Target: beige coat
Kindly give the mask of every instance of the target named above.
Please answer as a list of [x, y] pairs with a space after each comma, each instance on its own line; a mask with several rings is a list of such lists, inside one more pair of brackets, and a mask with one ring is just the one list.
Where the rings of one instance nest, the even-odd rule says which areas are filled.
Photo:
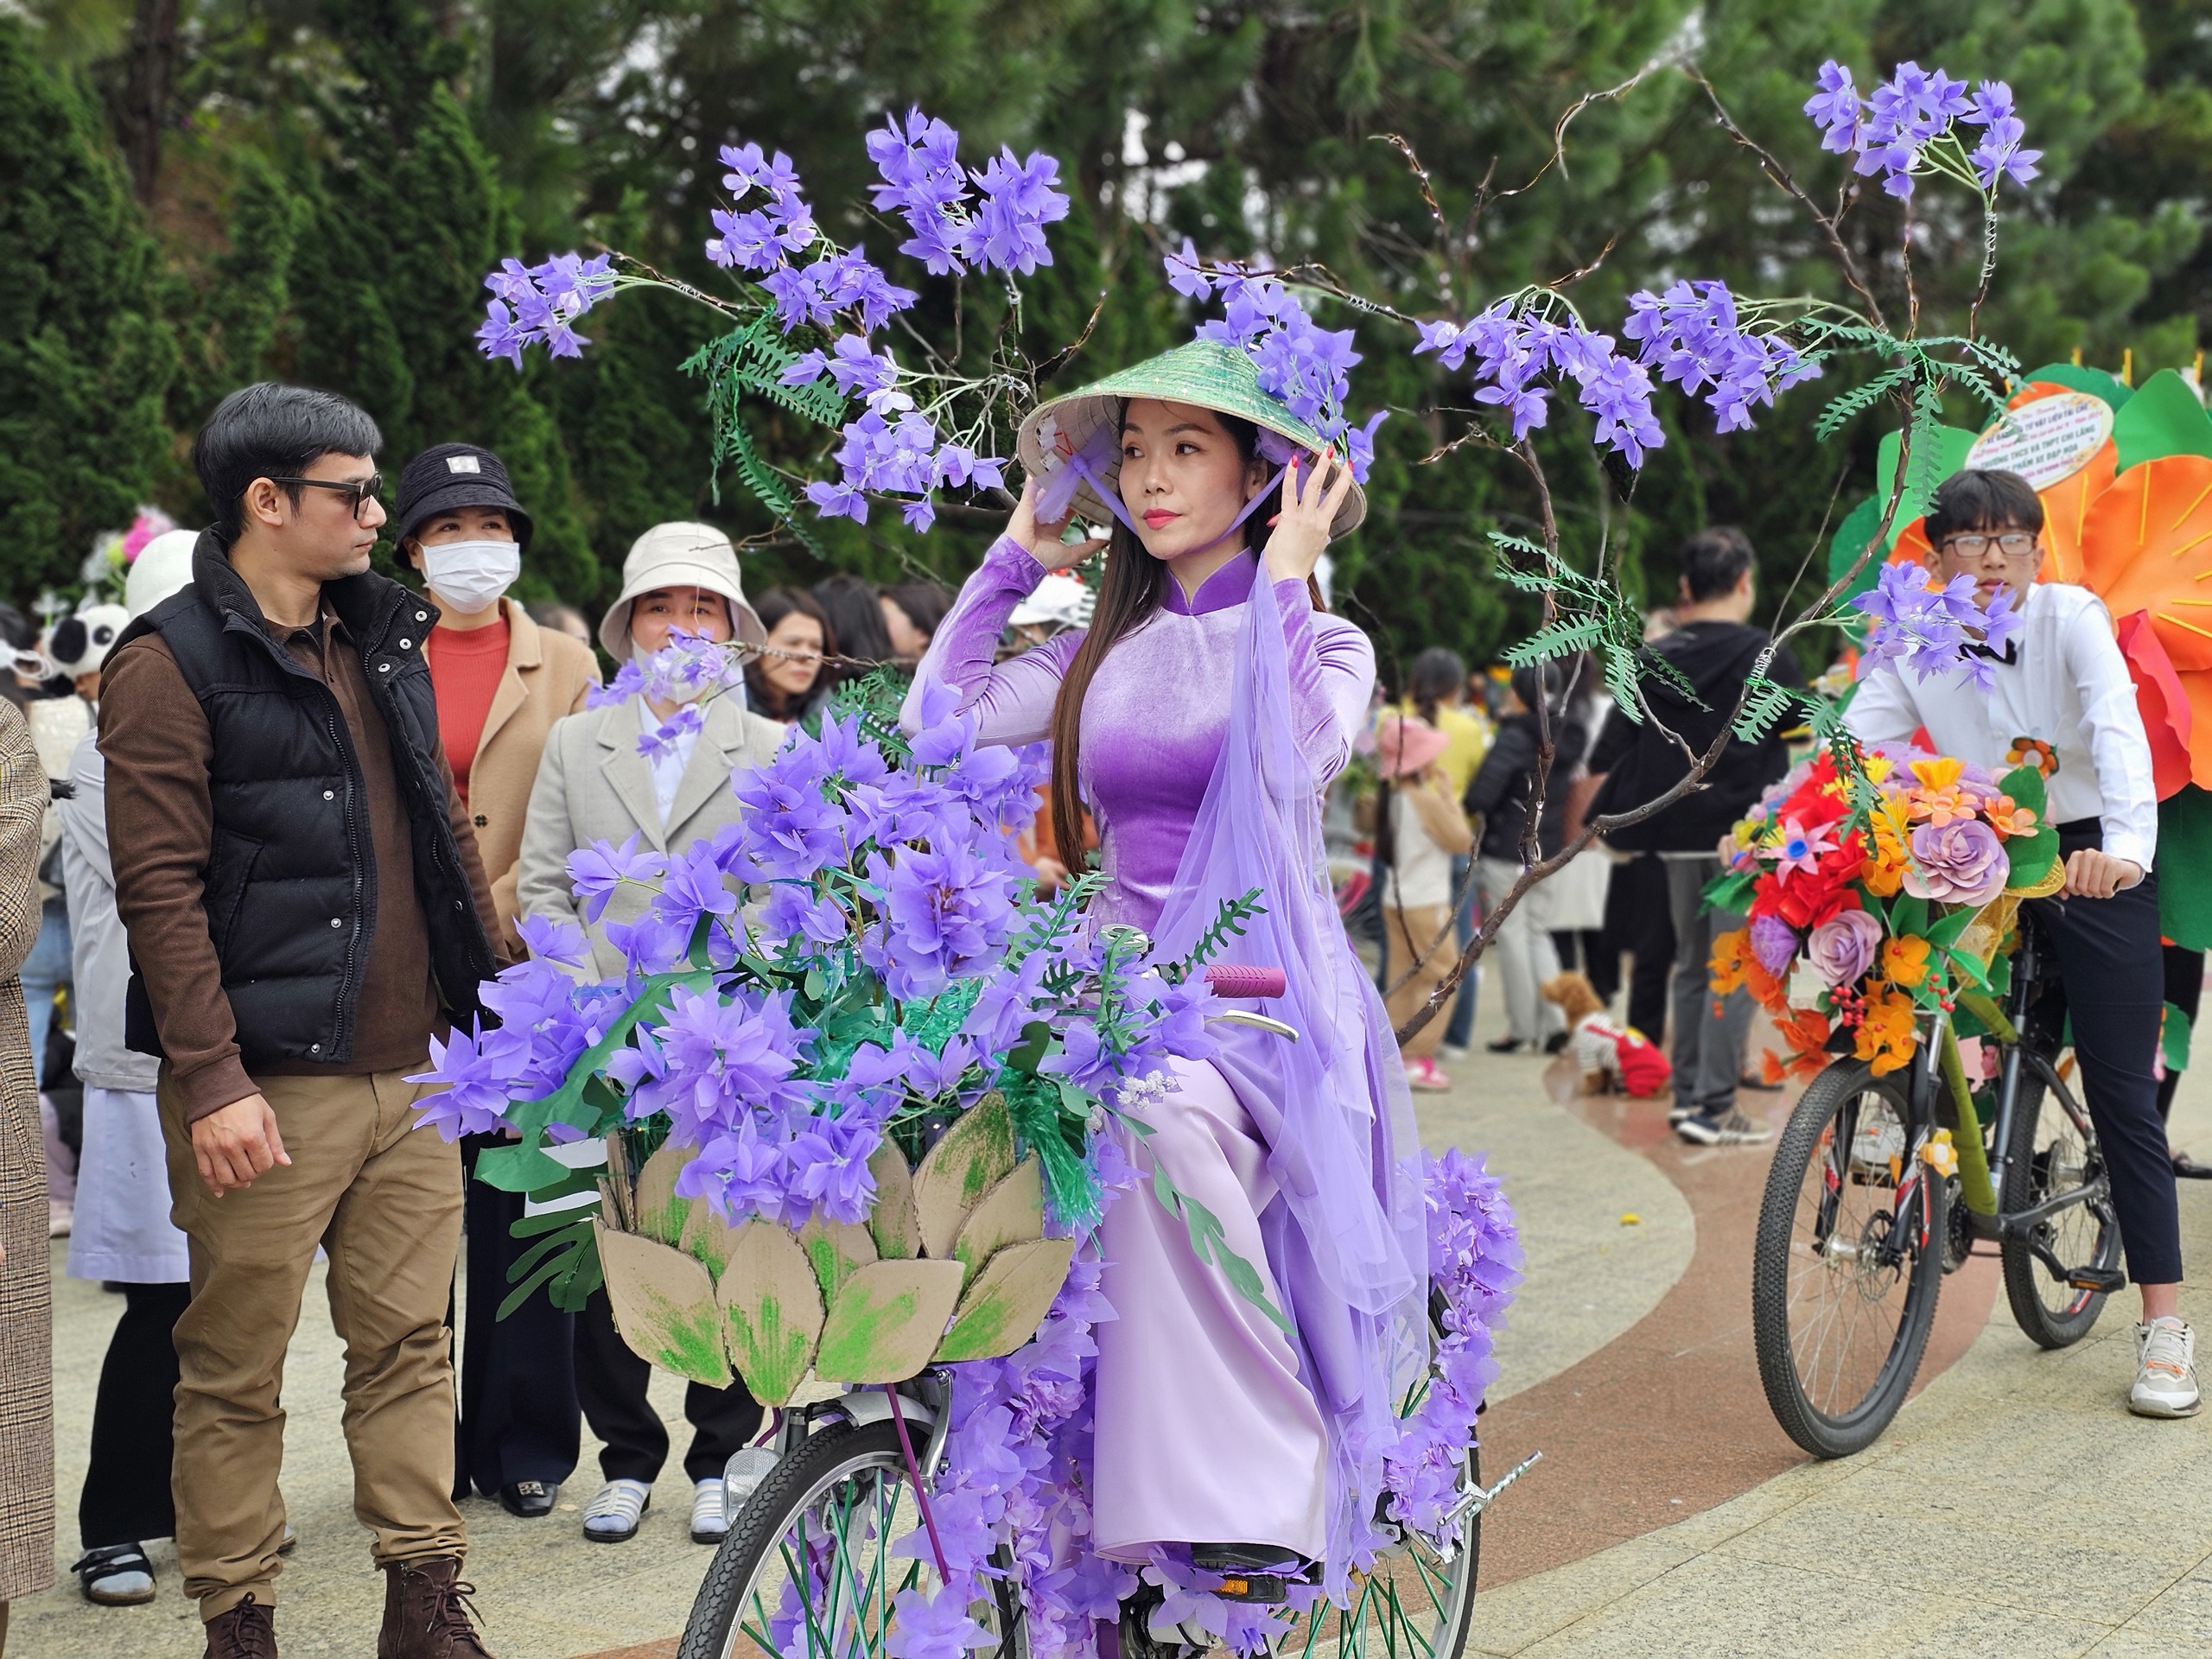
[[23, 715], [12, 702], [0, 698], [0, 1247], [6, 1257], [0, 1264], [0, 1605], [44, 1588], [53, 1582], [54, 1484], [48, 1195], [36, 1084], [33, 1076], [20, 969], [40, 930], [41, 914], [35, 874], [48, 786]]
[[[619, 847], [634, 832], [642, 846], [679, 853], [741, 815], [729, 785], [732, 773], [766, 764], [785, 740], [786, 728], [721, 697], [706, 705], [703, 724], [664, 829], [658, 810], [651, 766], [638, 750], [644, 729], [636, 697], [558, 721], [549, 736], [531, 798], [520, 864], [517, 913], [584, 926], [565, 868], [570, 853], [601, 840]], [[620, 978], [626, 970], [622, 952], [606, 940], [605, 924], [633, 921], [651, 902], [652, 893], [627, 884], [617, 891], [598, 924], [587, 927], [599, 976]]]
[[566, 634], [539, 627], [513, 600], [499, 601], [510, 630], [506, 666], [493, 695], [470, 772], [467, 808], [510, 956], [520, 946], [515, 926], [522, 844], [533, 787], [550, 733], [557, 721], [585, 709], [587, 692], [601, 680], [596, 658], [589, 650]]

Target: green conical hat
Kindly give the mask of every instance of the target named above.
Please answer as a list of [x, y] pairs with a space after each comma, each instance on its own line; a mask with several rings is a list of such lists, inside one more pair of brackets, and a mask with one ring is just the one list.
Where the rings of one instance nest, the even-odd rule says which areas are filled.
[[[1042, 429], [1049, 421], [1053, 428], [1052, 446], [1063, 454], [1081, 449], [1101, 429], [1117, 431], [1122, 407], [1130, 399], [1152, 398], [1193, 405], [1251, 422], [1306, 449], [1318, 451], [1325, 446], [1320, 434], [1259, 385], [1256, 367], [1248, 353], [1224, 342], [1199, 339], [1070, 393], [1051, 398], [1031, 411], [1017, 435], [1017, 455], [1027, 475], [1042, 478], [1049, 470]], [[1331, 531], [1332, 539], [1347, 535], [1363, 521], [1366, 509], [1363, 489], [1355, 482], [1338, 513]], [[1076, 511], [1096, 523], [1110, 523], [1112, 512], [1085, 480], [1075, 492]], [[1118, 444], [1106, 475], [1109, 483], [1118, 478]]]

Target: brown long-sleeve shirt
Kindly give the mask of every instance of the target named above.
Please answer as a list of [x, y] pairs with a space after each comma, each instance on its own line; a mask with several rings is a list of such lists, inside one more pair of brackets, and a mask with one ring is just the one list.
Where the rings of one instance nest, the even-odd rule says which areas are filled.
[[[245, 1066], [202, 897], [214, 824], [208, 780], [214, 747], [205, 714], [158, 633], [127, 643], [106, 664], [102, 683], [99, 746], [106, 761], [106, 812], [119, 909], [167, 1055], [193, 1121], [257, 1091]], [[372, 699], [358, 646], [327, 607], [318, 627], [287, 631], [264, 621], [271, 637], [331, 689], [343, 714], [362, 772], [376, 869], [377, 914], [357, 1005], [353, 1058], [343, 1063], [257, 1062], [265, 1075], [359, 1075], [422, 1066], [441, 1015], [427, 924], [414, 880], [411, 836], [384, 720]], [[499, 927], [471, 829], [441, 752], [453, 830], [488, 939], [498, 940]]]

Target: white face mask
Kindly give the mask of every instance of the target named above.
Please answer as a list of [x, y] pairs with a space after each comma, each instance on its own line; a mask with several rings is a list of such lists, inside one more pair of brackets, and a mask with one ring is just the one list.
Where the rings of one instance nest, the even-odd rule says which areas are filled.
[[426, 544], [422, 548], [424, 581], [439, 599], [463, 615], [476, 615], [495, 602], [519, 575], [519, 546], [514, 541], [484, 539]]

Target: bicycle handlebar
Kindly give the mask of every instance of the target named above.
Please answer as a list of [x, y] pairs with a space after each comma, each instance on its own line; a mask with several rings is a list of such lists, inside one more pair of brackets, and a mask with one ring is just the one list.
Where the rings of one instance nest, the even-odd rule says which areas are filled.
[[1209, 966], [1205, 970], [1205, 980], [1217, 995], [1228, 998], [1273, 999], [1285, 995], [1287, 980], [1282, 968], [1225, 963]]

